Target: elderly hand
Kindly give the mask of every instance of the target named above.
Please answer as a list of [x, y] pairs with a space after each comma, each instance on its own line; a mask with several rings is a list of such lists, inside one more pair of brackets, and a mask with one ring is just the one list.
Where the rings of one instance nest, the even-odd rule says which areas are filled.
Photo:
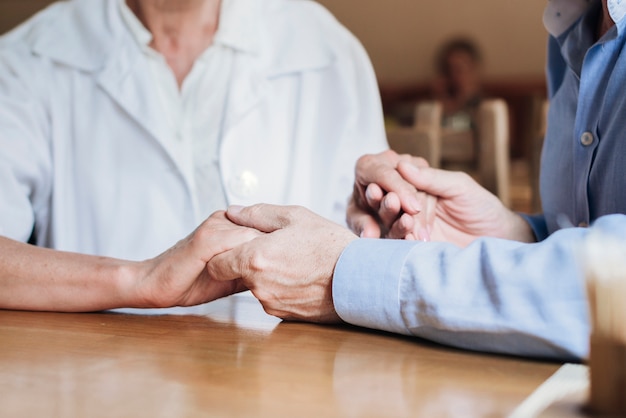
[[353, 231], [363, 237], [372, 238], [384, 237], [389, 238], [429, 240], [430, 232], [434, 218], [435, 197], [421, 192], [403, 178], [397, 170], [399, 163], [410, 163], [420, 167], [427, 167], [428, 163], [424, 159], [407, 155], [400, 155], [390, 150], [374, 155], [366, 155], [360, 158], [357, 164], [354, 191], [348, 206], [347, 217], [347, 223]]
[[321, 217], [301, 207], [288, 207], [261, 204], [245, 208], [232, 207], [227, 210], [227, 218], [240, 225], [257, 229], [266, 233], [249, 242], [214, 257], [207, 263], [211, 278], [228, 282], [240, 278], [262, 304], [267, 313], [284, 319], [331, 323], [340, 321], [333, 304], [332, 293], [332, 279], [336, 263], [344, 248], [357, 237], [348, 230]]
[[138, 272], [133, 276], [138, 278], [130, 287], [132, 296], [128, 306], [144, 308], [153, 307], [192, 306], [245, 290], [245, 286], [239, 281], [228, 282], [212, 280], [207, 271], [207, 262], [217, 255], [262, 235], [259, 231], [234, 224], [227, 219], [223, 210], [212, 215], [187, 237], [156, 258], [138, 263]]

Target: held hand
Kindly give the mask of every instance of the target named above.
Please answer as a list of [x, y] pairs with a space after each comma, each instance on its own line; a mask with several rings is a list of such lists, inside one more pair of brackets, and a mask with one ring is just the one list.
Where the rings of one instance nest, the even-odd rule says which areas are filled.
[[256, 230], [235, 225], [226, 218], [224, 210], [213, 214], [192, 233], [162, 254], [155, 258], [139, 263], [138, 281], [131, 285], [132, 300], [130, 306], [143, 308], [156, 307], [189, 306], [200, 304], [244, 290], [246, 289], [240, 281], [227, 282], [212, 280], [207, 271], [206, 265], [214, 256], [258, 237], [261, 233]]
[[[353, 231], [363, 237], [374, 238], [384, 237], [391, 238], [403, 238], [429, 240], [429, 230], [434, 220], [434, 208], [437, 200], [432, 196], [417, 191], [415, 187], [406, 181], [397, 171], [398, 164], [402, 162], [410, 162], [421, 167], [427, 167], [428, 163], [424, 159], [407, 155], [400, 155], [391, 150], [375, 155], [366, 155], [360, 158], [356, 167], [356, 177], [353, 195], [348, 206], [347, 217], [347, 223]], [[419, 226], [414, 229], [414, 216], [418, 221]]]
[[[437, 197], [436, 217], [432, 227], [431, 236], [432, 240], [452, 242], [460, 246], [466, 246], [475, 239], [482, 236], [488, 236], [534, 243], [534, 236], [529, 226], [522, 217], [505, 207], [497, 197], [482, 187], [466, 173], [449, 171], [425, 167], [417, 167], [414, 163], [400, 162], [397, 169], [399, 174], [416, 188]], [[420, 219], [414, 218], [415, 223], [414, 228], [419, 228]]]
[[214, 257], [208, 264], [208, 269], [212, 278], [225, 281], [242, 279], [244, 283], [260, 301], [267, 313], [284, 319], [331, 323], [340, 321], [334, 308], [332, 297], [332, 279], [336, 263], [344, 248], [357, 237], [348, 230], [325, 219], [301, 207], [288, 207], [261, 204], [245, 208], [232, 207], [227, 210], [228, 218], [240, 225], [257, 229], [266, 233], [249, 242]]

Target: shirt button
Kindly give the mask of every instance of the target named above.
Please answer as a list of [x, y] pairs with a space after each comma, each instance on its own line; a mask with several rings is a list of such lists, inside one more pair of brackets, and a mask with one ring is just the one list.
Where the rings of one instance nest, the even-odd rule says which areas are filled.
[[250, 197], [254, 195], [258, 188], [258, 179], [255, 174], [250, 171], [245, 170], [238, 175], [232, 178], [229, 182], [229, 187], [232, 193], [242, 198], [246, 198]]
[[580, 139], [580, 141], [583, 146], [587, 147], [593, 144], [594, 140], [594, 137], [592, 133], [587, 131], [583, 133]]

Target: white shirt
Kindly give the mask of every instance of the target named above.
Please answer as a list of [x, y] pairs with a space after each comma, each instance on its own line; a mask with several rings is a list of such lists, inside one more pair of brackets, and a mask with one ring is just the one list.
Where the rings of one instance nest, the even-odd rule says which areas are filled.
[[[194, 179], [200, 212], [208, 215], [227, 206], [227, 201], [221, 179], [219, 164], [219, 147], [223, 131], [224, 115], [231, 77], [233, 57], [237, 50], [228, 45], [228, 30], [222, 31], [218, 30], [213, 44], [198, 58], [179, 89], [174, 73], [167, 63], [164, 56], [150, 46], [153, 36], [143, 25], [127, 5], [125, 0], [120, 0], [121, 11], [124, 21], [141, 48], [147, 61], [163, 110], [162, 114], [168, 117], [169, 139], [192, 157], [194, 166]], [[220, 28], [241, 20], [236, 16], [223, 17], [226, 13], [233, 14], [233, 8], [221, 7]], [[234, 8], [235, 12], [240, 9]]]
[[[549, 0], [545, 10], [543, 19], [545, 27], [551, 35], [557, 37], [566, 31], [574, 22], [580, 18], [593, 0]], [[608, 0], [607, 4], [609, 13], [614, 22], [618, 22], [622, 20], [626, 14], [626, 1], [622, 0]]]

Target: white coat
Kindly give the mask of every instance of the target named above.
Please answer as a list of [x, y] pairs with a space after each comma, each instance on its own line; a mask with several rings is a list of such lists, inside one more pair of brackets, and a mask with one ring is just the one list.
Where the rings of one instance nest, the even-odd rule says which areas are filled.
[[[191, 232], [202, 220], [194, 190], [193, 163], [190, 147], [164, 135], [165, 129], [155, 89], [148, 82], [146, 62], [120, 16], [117, 0], [76, 0], [55, 4], [0, 39], [0, 234], [26, 242], [34, 229], [37, 244], [57, 249], [139, 260], [157, 255]], [[352, 188], [354, 165], [361, 154], [378, 152], [386, 148], [379, 96], [371, 64], [357, 40], [317, 3], [304, 0], [227, 0], [230, 7], [245, 7], [247, 22], [241, 22], [241, 49], [252, 53], [236, 55], [219, 154], [222, 179], [229, 203], [246, 205], [260, 202], [303, 205], [337, 222], [344, 222], [346, 202]]]

